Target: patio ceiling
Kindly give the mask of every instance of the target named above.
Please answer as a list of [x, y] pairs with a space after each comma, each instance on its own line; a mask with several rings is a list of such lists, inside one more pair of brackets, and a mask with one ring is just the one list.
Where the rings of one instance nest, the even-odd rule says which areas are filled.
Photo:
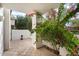
[[56, 8], [60, 5], [57, 3], [2, 3], [2, 5], [1, 3], [2, 7], [15, 10], [27, 13], [33, 10], [35, 10], [39, 11], [43, 13], [46, 12], [52, 8]]

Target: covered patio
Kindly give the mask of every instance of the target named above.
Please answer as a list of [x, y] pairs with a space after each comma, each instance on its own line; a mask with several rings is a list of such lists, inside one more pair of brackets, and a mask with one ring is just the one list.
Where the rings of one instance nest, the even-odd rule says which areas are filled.
[[[30, 55], [30, 56], [35, 55], [57, 55], [53, 53], [52, 52], [45, 48], [43, 48], [37, 49], [36, 46], [35, 42], [36, 40], [36, 33], [35, 31], [32, 35], [32, 37], [33, 38], [24, 40], [22, 41], [20, 40], [16, 41], [18, 40], [13, 41], [15, 40], [11, 41], [10, 42], [11, 38], [11, 22], [10, 18], [11, 20], [10, 16], [12, 16], [10, 14], [11, 10], [17, 10], [23, 12], [27, 14], [30, 12], [30, 13], [34, 11], [35, 10], [39, 11], [43, 13], [44, 13], [51, 9], [52, 8], [56, 8], [60, 5], [58, 4], [54, 3], [56, 4], [52, 3], [41, 3], [43, 4], [39, 3], [23, 3], [25, 4], [21, 3], [2, 3], [1, 2], [0, 7], [3, 8], [4, 12], [3, 10], [4, 14], [4, 18], [3, 16], [2, 21], [4, 22], [4, 26], [3, 30], [4, 28], [3, 33], [4, 33], [3, 37], [2, 50], [0, 51], [2, 51], [1, 55], [5, 55], [3, 56], [9, 55], [7, 56], [11, 55], [16, 56], [17, 55], [21, 55], [25, 56]], [[36, 22], [37, 18], [36, 20], [36, 15], [34, 14], [31, 16], [32, 20], [32, 29], [36, 28]]]

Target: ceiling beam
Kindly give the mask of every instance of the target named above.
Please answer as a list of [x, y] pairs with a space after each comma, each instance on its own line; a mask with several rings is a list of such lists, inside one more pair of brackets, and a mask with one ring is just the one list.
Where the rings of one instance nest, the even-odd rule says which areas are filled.
[[29, 11], [36, 10], [40, 12], [44, 13], [51, 9], [52, 8], [58, 8], [59, 6], [59, 4], [57, 3], [2, 3], [2, 5], [1, 3], [2, 7], [15, 10], [23, 12], [28, 13]]

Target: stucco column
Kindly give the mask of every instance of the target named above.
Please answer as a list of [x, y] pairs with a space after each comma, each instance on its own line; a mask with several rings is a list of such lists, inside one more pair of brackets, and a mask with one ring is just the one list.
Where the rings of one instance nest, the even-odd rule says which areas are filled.
[[10, 9], [4, 9], [4, 50], [8, 50], [9, 48], [10, 41], [11, 37], [11, 25], [10, 21], [11, 23], [10, 16]]
[[[32, 40], [33, 46], [36, 50], [36, 42], [35, 44], [36, 40], [36, 33], [35, 30], [32, 34]], [[35, 29], [36, 27], [36, 15], [34, 13], [32, 16], [32, 29]]]
[[3, 17], [1, 15], [0, 20], [0, 57], [3, 53]]

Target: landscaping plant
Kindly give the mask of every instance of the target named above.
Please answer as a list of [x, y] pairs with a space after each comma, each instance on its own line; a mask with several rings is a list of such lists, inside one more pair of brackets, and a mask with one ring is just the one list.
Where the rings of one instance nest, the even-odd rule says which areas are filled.
[[36, 29], [35, 29], [37, 33], [37, 36], [39, 36], [43, 39], [40, 40], [44, 40], [52, 43], [52, 45], [56, 47], [56, 45], [59, 45], [61, 47], [65, 47], [69, 54], [72, 55], [77, 55], [76, 52], [77, 52], [75, 48], [79, 45], [79, 40], [78, 39], [72, 32], [68, 31], [65, 25], [68, 21], [69, 23], [69, 19], [73, 17], [79, 10], [79, 5], [77, 2], [76, 7], [76, 8], [72, 10], [73, 9], [71, 9], [67, 11], [64, 7], [64, 3], [60, 4], [60, 5], [58, 9], [57, 17], [51, 20], [47, 20], [39, 25], [38, 25]]
[[30, 16], [21, 17], [23, 16], [17, 16], [17, 19], [15, 21], [15, 25], [16, 29], [27, 29], [31, 31], [32, 29], [32, 21]]

